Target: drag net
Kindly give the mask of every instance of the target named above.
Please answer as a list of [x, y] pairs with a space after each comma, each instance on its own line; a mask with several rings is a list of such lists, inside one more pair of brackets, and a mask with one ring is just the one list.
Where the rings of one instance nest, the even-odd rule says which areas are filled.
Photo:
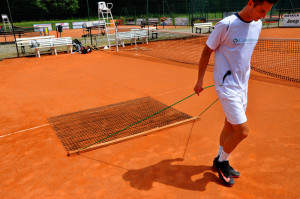
[[[165, 104], [150, 97], [146, 97], [137, 99], [101, 107], [68, 114], [50, 118], [48, 119], [50, 124], [66, 149], [69, 153], [86, 148], [95, 144], [101, 144], [105, 145], [105, 143], [115, 142], [126, 137], [137, 135], [144, 132], [169, 125], [192, 118], [192, 116], [170, 107], [170, 108]], [[165, 110], [151, 117], [150, 116], [159, 111], [163, 110], [164, 108]], [[145, 119], [146, 117], [147, 119], [139, 123], [135, 122]], [[130, 128], [125, 128], [135, 123], [136, 125], [131, 126]]]

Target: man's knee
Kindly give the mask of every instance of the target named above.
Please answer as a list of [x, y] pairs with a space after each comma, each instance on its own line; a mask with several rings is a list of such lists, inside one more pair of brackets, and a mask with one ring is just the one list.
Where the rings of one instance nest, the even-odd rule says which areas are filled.
[[249, 129], [247, 123], [242, 123], [244, 124], [234, 125], [233, 126], [233, 127], [235, 135], [236, 136], [241, 140], [245, 139], [248, 135], [249, 133]]
[[246, 139], [244, 138], [248, 137], [249, 131], [248, 127], [243, 129], [242, 130], [239, 134], [239, 135], [241, 139]]

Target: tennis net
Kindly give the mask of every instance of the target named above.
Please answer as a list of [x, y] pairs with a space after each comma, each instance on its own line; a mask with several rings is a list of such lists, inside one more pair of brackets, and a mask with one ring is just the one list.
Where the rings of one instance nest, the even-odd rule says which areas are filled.
[[[253, 53], [251, 61], [251, 69], [256, 72], [265, 76], [289, 81], [295, 83], [300, 83], [300, 39], [282, 39], [260, 38]], [[152, 30], [148, 30], [149, 44], [139, 44], [135, 50], [140, 53], [151, 56], [183, 63], [198, 65], [202, 51], [209, 35], [188, 33], [175, 31]], [[212, 54], [209, 64], [210, 66], [214, 66], [214, 57]], [[126, 46], [124, 49], [120, 48], [120, 50], [126, 50]]]

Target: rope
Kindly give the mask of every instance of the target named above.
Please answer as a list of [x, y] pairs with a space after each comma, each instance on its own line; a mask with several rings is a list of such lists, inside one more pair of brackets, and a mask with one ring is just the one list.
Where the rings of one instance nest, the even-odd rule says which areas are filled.
[[183, 159], [185, 156], [186, 150], [189, 143], [190, 138], [194, 124], [197, 119], [204, 113], [212, 106], [220, 99], [218, 98], [211, 104], [203, 111], [194, 119], [191, 129], [189, 135], [185, 148], [183, 155]]
[[196, 120], [197, 119], [204, 113], [213, 105], [220, 99], [218, 98], [210, 105], [201, 113], [194, 119]]
[[[110, 135], [105, 138], [102, 138], [102, 139], [91, 144], [81, 149], [79, 149], [77, 153], [78, 153], [82, 150], [89, 148], [91, 146], [96, 144], [113, 136], [133, 126], [140, 123], [141, 122], [146, 120], [155, 115], [156, 115], [161, 112], [179, 103], [191, 97], [197, 93], [194, 93], [185, 98], [165, 108], [149, 116], [134, 123], [126, 127], [125, 128], [118, 131], [117, 132]], [[215, 85], [211, 85], [209, 86], [208, 86], [204, 88], [203, 89], [203, 90], [214, 86]], [[199, 114], [199, 116], [197, 118], [201, 116]], [[207, 110], [206, 108], [205, 112]]]

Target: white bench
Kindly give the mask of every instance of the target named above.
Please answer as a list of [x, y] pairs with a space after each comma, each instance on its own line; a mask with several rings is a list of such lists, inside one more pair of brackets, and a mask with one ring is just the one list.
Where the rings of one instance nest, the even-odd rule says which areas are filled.
[[143, 44], [144, 42], [145, 41], [148, 45], [148, 34], [147, 30], [135, 29], [131, 29], [131, 31], [123, 32], [121, 32], [117, 33], [119, 34], [119, 38], [123, 47], [125, 47], [125, 45], [124, 40], [129, 39], [131, 40], [131, 44], [132, 46], [132, 42], [135, 41], [135, 44], [137, 39], [142, 39]]
[[52, 53], [53, 54], [57, 55], [56, 47], [61, 46], [67, 46], [67, 52], [71, 51], [72, 54], [72, 46], [73, 46], [72, 42], [72, 38], [70, 37], [55, 38], [55, 36], [41, 36], [43, 37], [38, 37], [22, 38], [16, 39], [18, 48], [19, 47], [21, 47], [23, 53], [25, 53], [25, 46], [29, 46], [30, 48], [35, 50], [35, 53], [36, 57], [40, 57], [40, 49], [45, 48], [50, 48]]
[[23, 54], [24, 52], [25, 54], [25, 48], [26, 46], [30, 46], [31, 45], [33, 41], [38, 40], [46, 39], [47, 40], [51, 38], [53, 38], [56, 36], [40, 36], [42, 37], [37, 37], [21, 38], [16, 38], [16, 40], [17, 46], [21, 48]]
[[211, 29], [214, 29], [214, 27], [212, 23], [213, 22], [210, 22], [206, 23], [194, 23], [194, 27], [196, 28], [196, 34], [199, 29], [199, 33], [201, 33], [202, 28], [208, 28], [210, 33]]
[[56, 47], [61, 46], [67, 46], [67, 53], [71, 52], [72, 55], [72, 50], [73, 46], [72, 39], [71, 37], [63, 37], [59, 38], [52, 38], [51, 40], [53, 41], [53, 45], [55, 52], [55, 53], [57, 56]]
[[158, 38], [158, 32], [154, 30], [157, 30], [157, 27], [150, 27], [148, 28], [141, 28], [144, 30], [148, 30], [149, 32], [150, 34], [151, 32], [152, 38], [153, 40], [154, 38], [154, 34], [156, 39]]

